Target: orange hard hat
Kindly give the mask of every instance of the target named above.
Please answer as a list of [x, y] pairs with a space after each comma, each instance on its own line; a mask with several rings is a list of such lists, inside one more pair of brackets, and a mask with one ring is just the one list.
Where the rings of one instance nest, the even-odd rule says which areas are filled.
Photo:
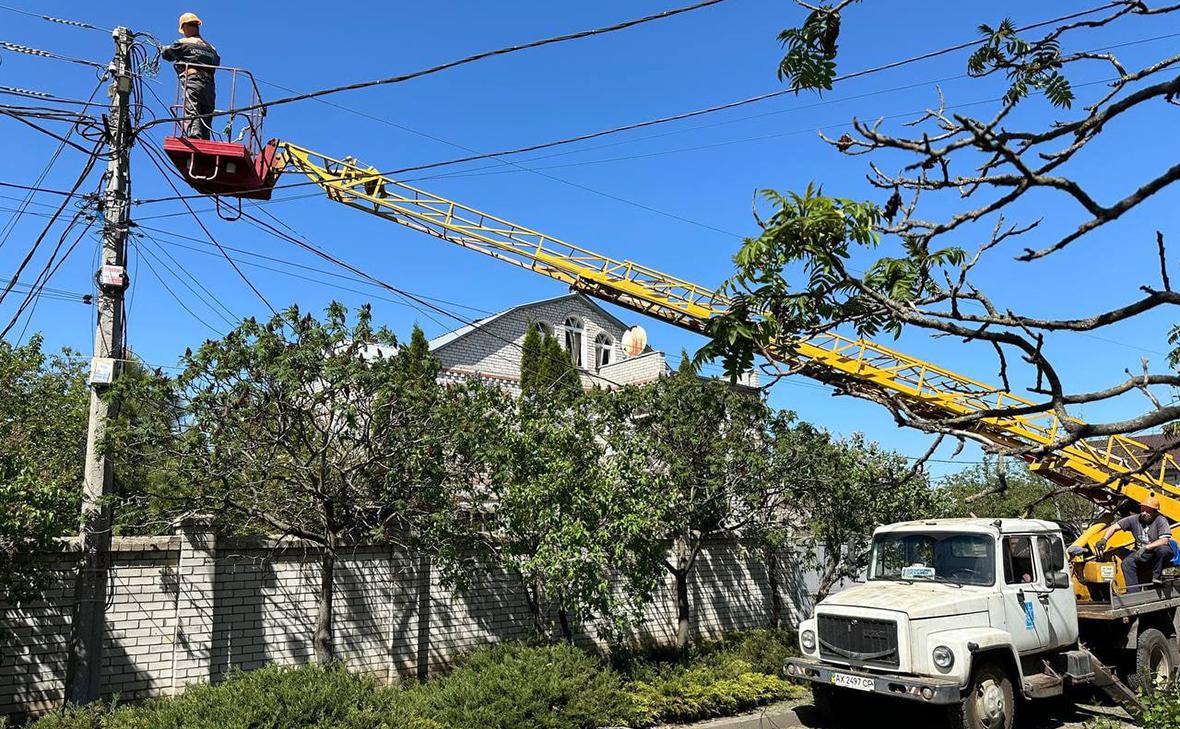
[[1161, 503], [1157, 496], [1153, 493], [1149, 493], [1147, 497], [1141, 502], [1141, 506], [1154, 510], [1158, 512], [1161, 508]]
[[202, 22], [201, 20], [196, 14], [189, 12], [185, 12], [179, 18], [179, 30], [183, 31], [183, 26], [188, 23], [194, 22], [201, 26]]

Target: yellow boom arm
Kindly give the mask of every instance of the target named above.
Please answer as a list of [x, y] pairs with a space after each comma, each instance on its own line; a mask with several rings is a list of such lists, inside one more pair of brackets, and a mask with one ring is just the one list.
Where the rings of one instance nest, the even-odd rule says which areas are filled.
[[[573, 289], [700, 333], [710, 318], [727, 310], [729, 302], [715, 291], [632, 262], [616, 260], [394, 180], [347, 158], [341, 161], [283, 141], [287, 167], [300, 171], [323, 189], [330, 199], [568, 284]], [[831, 333], [778, 346], [778, 359], [809, 377], [835, 385], [861, 397], [882, 401], [887, 397], [903, 403], [909, 411], [926, 416], [958, 416], [1017, 409], [1034, 404], [1028, 400], [872, 342]], [[1180, 522], [1180, 490], [1163, 479], [1166, 472], [1180, 470], [1170, 455], [1146, 469], [1147, 448], [1130, 437], [1110, 436], [1099, 446], [1086, 442], [1075, 443], [1030, 463], [1032, 469], [1061, 486], [1068, 486], [1101, 505], [1112, 506], [1124, 496], [1141, 501], [1150, 490], [1160, 496], [1163, 514], [1173, 522]], [[982, 440], [1007, 448], [1049, 445], [1065, 433], [1056, 414], [1001, 414], [978, 419], [964, 429]]]

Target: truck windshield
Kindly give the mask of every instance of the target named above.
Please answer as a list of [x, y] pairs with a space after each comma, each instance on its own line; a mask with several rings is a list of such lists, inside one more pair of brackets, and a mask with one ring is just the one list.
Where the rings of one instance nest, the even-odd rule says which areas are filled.
[[995, 582], [994, 538], [981, 534], [908, 533], [883, 533], [873, 539], [869, 576], [870, 580], [888, 580], [895, 579], [940, 581], [971, 585], [990, 586]]

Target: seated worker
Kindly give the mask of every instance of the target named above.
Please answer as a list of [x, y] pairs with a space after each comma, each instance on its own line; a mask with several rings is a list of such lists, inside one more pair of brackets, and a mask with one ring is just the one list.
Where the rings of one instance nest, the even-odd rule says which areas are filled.
[[[220, 66], [220, 58], [215, 48], [200, 35], [201, 20], [194, 13], [185, 13], [179, 17], [180, 32], [185, 36], [163, 49], [162, 58], [173, 63], [183, 88], [184, 109], [183, 122], [183, 136], [188, 138], [209, 139], [211, 135], [211, 115], [214, 111], [215, 99], [214, 67]], [[196, 67], [188, 64], [207, 67]]]
[[1095, 545], [1099, 553], [1104, 552], [1109, 538], [1120, 530], [1127, 530], [1134, 536], [1135, 550], [1122, 560], [1122, 569], [1128, 591], [1139, 584], [1138, 567], [1150, 565], [1152, 569], [1152, 583], [1156, 585], [1162, 584], [1162, 573], [1164, 566], [1172, 560], [1173, 553], [1169, 543], [1171, 536], [1170, 527], [1166, 518], [1159, 514], [1160, 501], [1154, 494], [1150, 494], [1140, 505], [1140, 513], [1122, 518], [1111, 524], [1102, 537]]

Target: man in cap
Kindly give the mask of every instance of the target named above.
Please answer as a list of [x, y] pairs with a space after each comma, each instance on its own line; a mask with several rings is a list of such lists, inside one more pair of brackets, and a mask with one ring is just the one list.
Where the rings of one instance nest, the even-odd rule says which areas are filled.
[[1102, 537], [1096, 544], [1099, 553], [1104, 552], [1109, 538], [1120, 530], [1130, 531], [1135, 541], [1135, 550], [1122, 560], [1122, 570], [1128, 590], [1138, 585], [1138, 570], [1140, 566], [1151, 566], [1153, 575], [1152, 584], [1162, 584], [1162, 572], [1165, 565], [1171, 562], [1173, 554], [1170, 544], [1171, 532], [1167, 519], [1160, 514], [1160, 501], [1154, 494], [1150, 494], [1140, 505], [1140, 513], [1122, 518], [1111, 524]]
[[194, 13], [183, 13], [179, 19], [179, 30], [184, 36], [165, 48], [162, 55], [164, 60], [172, 62], [181, 82], [183, 90], [184, 106], [183, 137], [209, 139], [211, 135], [211, 117], [215, 104], [214, 68], [220, 65], [220, 58], [215, 48], [200, 35], [202, 21]]

